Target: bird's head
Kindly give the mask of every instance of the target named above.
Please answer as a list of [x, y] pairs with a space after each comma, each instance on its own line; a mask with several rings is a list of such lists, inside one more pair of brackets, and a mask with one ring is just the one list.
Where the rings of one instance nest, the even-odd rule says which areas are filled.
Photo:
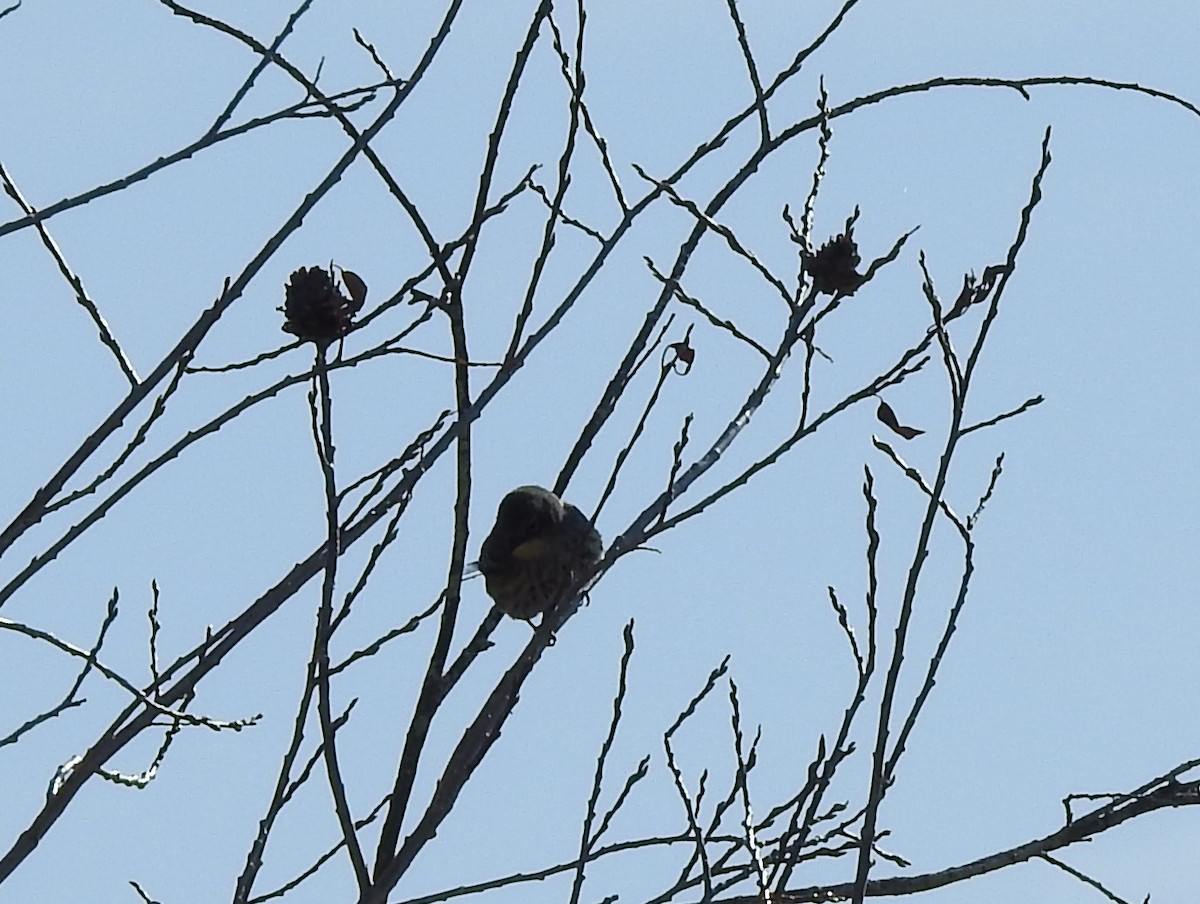
[[522, 486], [508, 493], [499, 504], [495, 525], [481, 552], [480, 569], [486, 572], [489, 565], [495, 565], [504, 560], [527, 560], [539, 558], [547, 553], [550, 544], [564, 517], [564, 505], [554, 493], [537, 486]]

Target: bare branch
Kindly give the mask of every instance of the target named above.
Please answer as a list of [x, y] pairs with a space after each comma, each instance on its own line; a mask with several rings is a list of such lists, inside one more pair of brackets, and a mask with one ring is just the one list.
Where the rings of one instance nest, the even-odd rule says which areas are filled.
[[[75, 293], [77, 303], [85, 310], [97, 329], [101, 342], [112, 354], [121, 370], [131, 385], [136, 387], [139, 379], [130, 361], [112, 333], [95, 302], [88, 294], [80, 278], [70, 267], [57, 244], [42, 223], [36, 222], [35, 227], [43, 244], [55, 261], [61, 274]], [[26, 215], [32, 216], [37, 212], [23, 197], [7, 171], [0, 164], [0, 179], [9, 195]], [[7, 12], [17, 8], [12, 6]]]

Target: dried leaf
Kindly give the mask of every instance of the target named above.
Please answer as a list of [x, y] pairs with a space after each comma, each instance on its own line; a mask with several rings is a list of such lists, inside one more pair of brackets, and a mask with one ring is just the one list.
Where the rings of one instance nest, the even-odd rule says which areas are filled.
[[342, 278], [351, 298], [355, 304], [355, 310], [360, 310], [365, 302], [368, 289], [364, 280], [352, 271], [343, 269], [341, 274]]
[[924, 433], [924, 431], [913, 427], [900, 424], [892, 408], [881, 399], [877, 412], [877, 417], [884, 425], [903, 438], [907, 440]]
[[695, 357], [695, 350], [685, 341], [675, 343], [670, 346], [674, 351], [679, 360], [690, 367], [694, 363]]

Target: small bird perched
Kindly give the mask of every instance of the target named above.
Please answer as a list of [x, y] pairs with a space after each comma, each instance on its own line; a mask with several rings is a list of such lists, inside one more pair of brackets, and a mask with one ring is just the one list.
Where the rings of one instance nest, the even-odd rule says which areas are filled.
[[484, 577], [486, 590], [503, 612], [516, 619], [529, 620], [536, 615], [545, 613], [563, 600], [601, 559], [603, 548], [601, 537], [584, 514], [575, 506], [563, 503], [554, 493], [537, 486], [522, 486], [508, 493], [500, 503], [492, 531], [482, 544], [478, 566]]

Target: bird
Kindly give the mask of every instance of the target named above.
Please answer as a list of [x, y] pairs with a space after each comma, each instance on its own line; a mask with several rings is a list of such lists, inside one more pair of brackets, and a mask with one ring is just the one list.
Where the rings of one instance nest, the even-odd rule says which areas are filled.
[[565, 503], [554, 493], [539, 486], [527, 485], [512, 490], [500, 501], [494, 526], [481, 547], [478, 568], [484, 577], [486, 591], [501, 611], [515, 619], [529, 621], [536, 615], [543, 615], [567, 597], [600, 561], [603, 550], [602, 539], [587, 517], [576, 507]]

